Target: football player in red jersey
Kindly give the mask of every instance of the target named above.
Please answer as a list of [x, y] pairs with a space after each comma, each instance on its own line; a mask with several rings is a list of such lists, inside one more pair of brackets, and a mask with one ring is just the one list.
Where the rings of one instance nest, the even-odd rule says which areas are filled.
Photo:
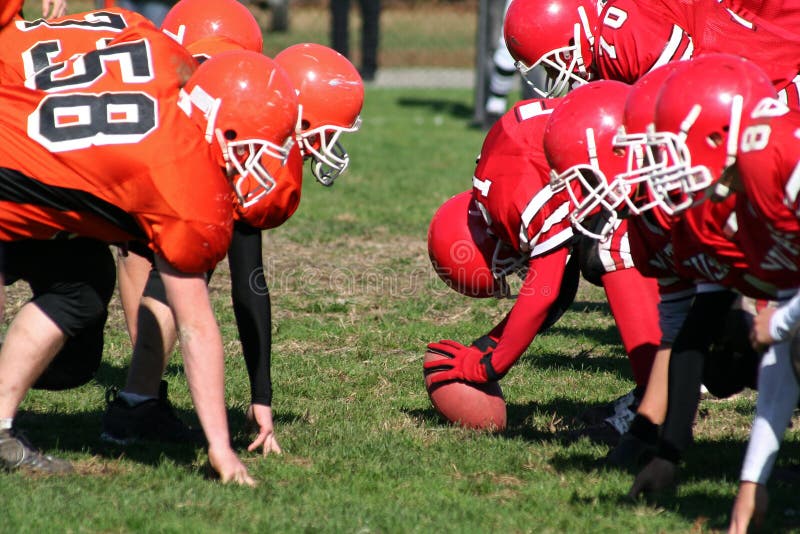
[[764, 519], [768, 502], [766, 484], [777, 456], [781, 440], [800, 397], [798, 378], [792, 371], [790, 347], [792, 333], [800, 320], [800, 298], [797, 289], [800, 285], [800, 277], [797, 268], [800, 251], [800, 220], [798, 206], [798, 168], [800, 157], [796, 141], [796, 133], [800, 124], [800, 112], [790, 110], [778, 100], [768, 98], [761, 101], [751, 114], [743, 118], [741, 135], [735, 168], [720, 180], [727, 181], [734, 190], [740, 190], [737, 208], [741, 230], [741, 246], [752, 263], [752, 273], [768, 280], [781, 289], [778, 308], [763, 309], [756, 318], [751, 335], [752, 342], [759, 348], [766, 348], [759, 371], [758, 384], [759, 393], [754, 421], [740, 476], [740, 485], [733, 508], [729, 532], [746, 533], [752, 520], [757, 528]]
[[[224, 481], [254, 484], [229, 444], [222, 383], [222, 344], [209, 304], [204, 274], [224, 256], [230, 240], [232, 213], [229, 188], [245, 176], [266, 184], [265, 157], [286, 158], [285, 142], [292, 136], [298, 106], [290, 81], [271, 60], [255, 53], [229, 52], [198, 67], [187, 51], [159, 32], [142, 27], [125, 32], [104, 48], [42, 70], [35, 77], [36, 90], [4, 85], [1, 95], [15, 112], [4, 115], [3, 170], [6, 187], [0, 238], [25, 247], [34, 240], [73, 234], [106, 242], [143, 241], [154, 253], [181, 333], [190, 387], [208, 441], [210, 462]], [[77, 289], [65, 292], [55, 276], [15, 318], [0, 354], [0, 414], [8, 427], [24, 394], [68, 336], [76, 335], [105, 313], [105, 291], [114, 280], [88, 264]], [[41, 268], [24, 264], [25, 255], [7, 254], [6, 267], [21, 277], [41, 278]], [[249, 81], [263, 78], [271, 72], [269, 87]], [[226, 85], [233, 71], [244, 82]], [[269, 117], [263, 117], [265, 100], [273, 103]], [[41, 454], [29, 468], [41, 467]], [[81, 263], [77, 256], [68, 256], [69, 261]], [[251, 84], [248, 93], [236, 89]]]
[[[702, 247], [693, 247], [694, 238], [686, 237], [716, 228], [716, 233], [709, 232], [707, 242], [700, 241], [710, 248], [716, 248], [728, 242], [722, 231], [733, 208], [730, 203], [726, 206], [712, 206], [678, 219], [653, 211], [659, 217], [646, 220], [642, 217], [632, 219], [629, 232], [631, 252], [638, 269], [647, 275], [660, 278], [662, 303], [659, 307], [663, 338], [659, 354], [637, 417], [630, 427], [634, 435], [642, 434], [654, 441], [659, 434], [653, 423], [661, 420], [665, 413], [666, 366], [668, 361], [671, 369], [670, 351], [675, 354], [674, 360], [689, 359], [698, 365], [690, 371], [699, 373], [696, 386], [688, 394], [696, 396], [704, 373], [717, 394], [727, 395], [747, 384], [753, 373], [754, 359], [743, 340], [739, 340], [739, 349], [743, 354], [741, 375], [720, 377], [712, 374], [726, 369], [703, 366], [703, 354], [708, 353], [712, 341], [719, 344], [727, 335], [725, 322], [733, 297], [725, 292], [708, 292], [709, 287], [700, 287], [705, 296], [695, 296], [693, 281], [703, 280], [716, 284], [723, 284], [742, 279], [742, 254], [727, 259], [733, 269], [707, 254]], [[615, 177], [608, 188], [608, 178], [617, 175], [633, 180], [636, 176], [628, 170], [620, 174], [619, 167], [598, 157], [597, 161], [603, 171], [581, 172], [572, 173], [573, 180], [582, 184], [584, 199], [573, 199], [576, 204], [571, 219], [579, 223], [582, 215], [598, 204], [615, 211], [628, 202], [629, 184], [618, 185]], [[669, 76], [682, 69], [683, 65], [674, 64], [655, 71], [641, 81], [641, 86], [651, 90], [653, 96], [661, 89], [660, 83], [651, 83], [654, 75]], [[702, 310], [716, 309], [721, 311], [702, 321], [683, 321], [693, 298], [692, 317], [708, 317]], [[566, 122], [558, 135], [579, 137]], [[613, 142], [620, 148], [630, 148], [636, 136], [621, 144], [618, 135]], [[718, 58], [703, 58], [695, 61], [702, 67]], [[678, 444], [682, 443], [684, 426], [678, 425]], [[694, 410], [688, 402], [690, 434]], [[641, 487], [648, 477], [638, 478], [633, 488]], [[636, 131], [630, 117], [625, 116], [626, 126]], [[747, 318], [738, 313], [731, 313], [734, 319]], [[674, 452], [664, 445], [658, 452]], [[604, 84], [609, 82], [594, 82], [585, 87]], [[599, 154], [601, 143], [586, 143], [596, 146]], [[642, 148], [636, 156], [641, 158], [645, 152]], [[685, 326], [701, 326], [693, 331]], [[716, 71], [711, 77], [723, 77]], [[775, 94], [767, 82], [767, 91]], [[628, 451], [616, 451], [617, 456]], [[630, 96], [625, 104], [628, 111]], [[734, 77], [742, 73], [736, 70]]]
[[[516, 62], [516, 67], [536, 94], [544, 98], [562, 96], [572, 88], [586, 83], [595, 78], [592, 66], [594, 42], [594, 29], [597, 17], [602, 5], [594, 0], [513, 0], [509, 3], [504, 20], [503, 33], [507, 48]], [[527, 77], [527, 73], [540, 65], [546, 73], [546, 88], [541, 88]]]
[[[727, 53], [744, 56], [764, 68], [781, 94], [781, 98], [792, 107], [800, 107], [800, 54], [800, 26], [795, 9], [787, 5], [777, 16], [775, 7], [756, 6], [754, 2], [672, 2], [668, 0], [614, 0], [598, 3], [596, 12], [577, 0], [542, 2], [531, 0], [514, 0], [504, 23], [505, 38], [510, 41], [509, 49], [523, 75], [535, 64], [544, 62], [548, 66], [551, 79], [561, 92], [549, 91], [546, 96], [560, 95], [570, 87], [594, 79], [608, 79], [633, 83], [646, 73], [668, 62], [711, 53]], [[545, 22], [554, 29], [545, 34]]]
[[[568, 256], [577, 239], [568, 216], [569, 193], [562, 188], [556, 192], [549, 187], [551, 170], [558, 172], [563, 161], [545, 156], [547, 137], [545, 129], [549, 119], [574, 122], [575, 118], [569, 113], [556, 117], [561, 110], [570, 111], [569, 95], [561, 105], [555, 100], [533, 100], [519, 103], [493, 126], [484, 142], [473, 182], [474, 202], [484, 215], [498, 248], [493, 258], [509, 258], [508, 249], [527, 266], [527, 273], [514, 306], [505, 319], [490, 332], [468, 347], [449, 339], [428, 345], [428, 349], [450, 356], [453, 360], [430, 362], [424, 366], [434, 382], [458, 379], [477, 382], [500, 379], [524, 352], [543, 325], [553, 321], [572, 300], [563, 298], [571, 286], [573, 297], [578, 272], [567, 267]], [[625, 258], [624, 239], [609, 241], [610, 246], [599, 255], [612, 261], [597, 277], [605, 288], [638, 384], [646, 381], [658, 337], [658, 327], [653, 312], [650, 322], [638, 306], [635, 321], [628, 305], [630, 299], [622, 298], [621, 290], [637, 292], [642, 300], [655, 293], [655, 286], [638, 275]], [[572, 144], [556, 149], [561, 156], [579, 148]], [[493, 266], [495, 273], [509, 270], [499, 268], [496, 261]], [[625, 429], [615, 428], [617, 437]], [[588, 113], [583, 122], [591, 120]], [[574, 279], [564, 278], [566, 272]]]
[[657, 0], [636, 1], [630, 0], [611, 0], [602, 10], [596, 30], [593, 66], [602, 79], [613, 79], [633, 83], [646, 73], [670, 61], [686, 59], [712, 53], [727, 53], [742, 56], [758, 64], [771, 78], [782, 99], [794, 107], [800, 106], [798, 90], [800, 67], [797, 51], [800, 51], [800, 36], [751, 11], [743, 10], [739, 14], [725, 2], [686, 3]]
[[[743, 132], [742, 120], [761, 98], [775, 94], [769, 79], [754, 63], [732, 56], [702, 56], [672, 71], [658, 92], [655, 108], [655, 130], [643, 138], [650, 140], [649, 154], [669, 154], [664, 161], [648, 170], [649, 212], [632, 203], [631, 210], [641, 216], [669, 221], [675, 268], [692, 278], [721, 283], [758, 298], [769, 298], [778, 295], [775, 288], [796, 287], [797, 281], [792, 263], [784, 261], [786, 275], [775, 277], [780, 265], [763, 249], [770, 246], [763, 220], [754, 216], [745, 195], [721, 200], [730, 190], [726, 181], [718, 182], [720, 176], [730, 177], [733, 169], [742, 170], [746, 150], [760, 150], [765, 144], [770, 130], [757, 126]], [[677, 460], [691, 439], [691, 427], [697, 405], [696, 391], [701, 379], [697, 354], [674, 354], [670, 361], [669, 408], [656, 457], [639, 473], [631, 491], [632, 495], [672, 484]], [[771, 466], [770, 456], [778, 448], [774, 434], [755, 442], [768, 444], [756, 447], [752, 462], [745, 461], [740, 497], [734, 510], [734, 522], [746, 527], [752, 513], [765, 503], [763, 485], [759, 488], [753, 481], [762, 483]], [[759, 374], [759, 405], [772, 416], [773, 430], [776, 413], [791, 411], [797, 400], [796, 393], [785, 399], [789, 357], [785, 357], [784, 387], [768, 387], [769, 394], [764, 394], [765, 380], [775, 368], [775, 358], [768, 355], [763, 358]], [[684, 322], [680, 336], [702, 338], [703, 334], [685, 335], [693, 329], [711, 330], [715, 314], [693, 314], [700, 301], [699, 295]], [[749, 170], [749, 176], [758, 178], [751, 194], [764, 195], [763, 168], [772, 167], [761, 160]], [[755, 333], [772, 313], [768, 308], [755, 321]], [[719, 197], [717, 203], [696, 204], [712, 194]], [[797, 228], [797, 220], [783, 208], [784, 218]], [[768, 206], [771, 216], [779, 218], [780, 209]], [[783, 250], [784, 239], [777, 239], [775, 250]], [[786, 324], [789, 314], [778, 317]], [[739, 138], [743, 148], [737, 151]], [[735, 244], [728, 240], [733, 233]], [[784, 169], [784, 177], [792, 173]], [[731, 217], [736, 206], [736, 218]]]

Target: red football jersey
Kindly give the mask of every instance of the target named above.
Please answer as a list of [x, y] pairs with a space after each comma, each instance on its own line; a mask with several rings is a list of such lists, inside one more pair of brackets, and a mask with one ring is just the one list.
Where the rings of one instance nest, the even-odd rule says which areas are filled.
[[549, 186], [549, 167], [543, 150], [543, 135], [546, 122], [558, 99], [534, 99], [519, 102], [496, 122], [485, 138], [473, 180], [473, 194], [490, 223], [490, 227], [497, 237], [519, 251], [535, 257], [551, 252], [566, 245], [573, 238], [573, 232], [569, 219], [569, 197], [566, 191], [554, 193]]
[[0, 86], [0, 100], [5, 111], [0, 118], [0, 185], [0, 240], [47, 239], [59, 234], [74, 234], [116, 243], [138, 238], [178, 270], [191, 273], [207, 271], [226, 255], [232, 231], [231, 187], [198, 126], [179, 105], [180, 90], [198, 64], [185, 49], [151, 26], [138, 26], [122, 33], [111, 45], [42, 70], [31, 79], [40, 90], [17, 86]]
[[151, 23], [140, 14], [117, 8], [79, 13], [51, 19], [38, 19], [33, 21], [17, 20], [0, 30], [0, 82], [5, 83], [19, 83], [27, 79], [40, 70], [53, 64], [65, 61], [76, 54], [89, 52], [105, 45], [107, 41], [119, 36], [126, 28], [141, 24], [153, 27]]
[[632, 84], [648, 72], [670, 61], [690, 58], [693, 52], [692, 40], [682, 27], [663, 17], [637, 0], [611, 0], [604, 7], [600, 15], [594, 50], [595, 67], [601, 78], [620, 81]]
[[800, 1], [796, 0], [722, 0], [722, 3], [733, 10], [747, 20], [753, 20], [753, 17], [759, 17], [764, 20], [775, 24], [789, 31], [796, 33], [800, 32]]
[[728, 53], [742, 56], [758, 64], [770, 77], [777, 90], [783, 89], [795, 78], [800, 70], [800, 36], [754, 14], [751, 19], [746, 19], [724, 4], [706, 0], [639, 0], [638, 4], [660, 17], [683, 28], [691, 37], [695, 47], [694, 55], [709, 53]]
[[746, 296], [762, 299], [775, 298], [776, 288], [754, 276], [751, 272], [750, 266], [738, 242], [738, 220], [735, 210], [738, 195], [733, 194], [721, 202], [707, 201], [686, 211], [675, 223], [672, 229], [672, 241], [675, 265], [678, 275], [700, 282], [709, 282], [735, 289]]
[[781, 289], [800, 287], [800, 144], [797, 139], [800, 128], [800, 111], [791, 111], [776, 105], [757, 108], [752, 117], [743, 121], [742, 139], [737, 160], [737, 166], [747, 199], [741, 199], [737, 208], [740, 231], [740, 242], [755, 275], [774, 284]]

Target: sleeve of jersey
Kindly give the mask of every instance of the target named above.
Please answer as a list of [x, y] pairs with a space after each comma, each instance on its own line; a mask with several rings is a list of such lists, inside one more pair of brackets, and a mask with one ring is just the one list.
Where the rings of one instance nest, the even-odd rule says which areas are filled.
[[184, 219], [174, 219], [164, 224], [158, 225], [157, 232], [151, 239], [149, 247], [172, 267], [181, 272], [189, 274], [204, 273], [214, 268], [225, 256], [230, 243], [232, 232], [232, 225], [210, 224]]
[[16, 15], [20, 13], [24, 2], [23, 0], [10, 0], [0, 7], [0, 27], [4, 26], [11, 22]]
[[[497, 374], [501, 375], [507, 372], [530, 345], [547, 317], [548, 311], [557, 298], [566, 263], [568, 248], [563, 248], [552, 253], [531, 260], [526, 277], [515, 303], [503, 323], [502, 333], [492, 356], [492, 364]], [[496, 327], [493, 334], [497, 331]]]

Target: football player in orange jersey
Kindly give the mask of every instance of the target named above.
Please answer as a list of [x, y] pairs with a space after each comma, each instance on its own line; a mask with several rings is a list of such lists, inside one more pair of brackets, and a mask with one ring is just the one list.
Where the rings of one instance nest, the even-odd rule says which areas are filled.
[[[142, 27], [124, 32], [108, 46], [36, 73], [32, 89], [19, 86], [2, 86], [0, 97], [8, 111], [0, 121], [2, 176], [0, 239], [10, 246], [56, 247], [62, 267], [52, 274], [33, 255], [7, 254], [6, 269], [35, 284], [33, 301], [23, 307], [13, 321], [0, 354], [0, 449], [17, 453], [0, 458], [5, 467], [57, 472], [68, 470], [68, 464], [36, 452], [13, 430], [13, 417], [26, 392], [68, 338], [75, 337], [103, 320], [108, 288], [114, 285], [105, 269], [109, 253], [97, 242], [143, 241], [154, 254], [178, 325], [191, 392], [209, 444], [209, 461], [225, 482], [254, 483], [230, 446], [224, 405], [221, 337], [209, 304], [204, 274], [226, 254], [232, 225], [231, 184], [241, 197], [245, 180], [254, 180], [267, 189], [271, 177], [264, 164], [268, 158], [287, 158], [286, 141], [291, 138], [297, 111], [296, 97], [289, 78], [268, 57], [248, 52], [228, 52], [197, 67], [190, 54], [159, 32]], [[88, 243], [98, 261], [86, 261], [78, 252], [81, 241], [51, 239], [76, 235], [96, 240]], [[272, 104], [269, 116], [265, 116], [266, 101]], [[68, 271], [73, 278], [61, 280], [63, 271]], [[243, 83], [227, 84], [234, 75]], [[268, 86], [253, 81], [269, 79]]]
[[[248, 450], [262, 449], [264, 455], [281, 450], [274, 431], [272, 411], [272, 387], [270, 373], [271, 347], [271, 311], [268, 287], [263, 272], [261, 231], [280, 225], [293, 214], [299, 204], [303, 157], [311, 159], [313, 174], [327, 186], [348, 167], [349, 158], [339, 141], [341, 134], [358, 130], [363, 99], [363, 84], [357, 70], [347, 59], [328, 47], [314, 44], [300, 44], [288, 48], [276, 56], [275, 62], [284, 67], [298, 92], [302, 110], [297, 123], [297, 144], [285, 166], [275, 170], [275, 186], [265, 197], [235, 204], [234, 236], [228, 254], [231, 276], [231, 295], [251, 387], [251, 403], [246, 416], [259, 430]], [[159, 383], [175, 341], [174, 327], [157, 274], [142, 256], [130, 254], [119, 260], [120, 291], [132, 339], [136, 346], [125, 386], [116, 398], [109, 397], [109, 406], [103, 418], [103, 439], [123, 443], [142, 438], [183, 441], [189, 433], [182, 422], [174, 418], [163, 427], [155, 430], [152, 422], [166, 418], [159, 408]], [[180, 41], [196, 58], [205, 59], [231, 48], [261, 49], [260, 31], [253, 16], [237, 2], [230, 0], [236, 7], [209, 10], [207, 3], [200, 0], [181, 0], [168, 14], [160, 29]], [[149, 339], [161, 339], [159, 347], [147, 343]], [[137, 305], [142, 294], [142, 307]]]
[[[274, 433], [271, 405], [272, 393], [270, 370], [271, 342], [271, 314], [268, 290], [262, 276], [261, 229], [278, 226], [292, 214], [299, 203], [303, 161], [297, 147], [293, 147], [285, 165], [276, 162], [268, 167], [273, 177], [269, 191], [253, 183], [244, 184], [240, 197], [234, 204], [234, 232], [228, 255], [231, 274], [231, 295], [251, 387], [251, 401], [247, 416], [258, 428], [258, 433], [249, 450], [263, 447], [264, 454], [281, 451]], [[121, 391], [107, 395], [108, 406], [103, 416], [102, 438], [123, 445], [141, 438], [183, 442], [197, 437], [172, 411], [166, 399], [165, 383], [161, 379], [176, 340], [175, 327], [162, 282], [147, 253], [132, 251], [118, 257], [118, 274], [121, 300], [134, 350], [125, 384]], [[168, 13], [161, 27], [162, 31], [183, 45], [201, 62], [222, 52], [244, 49], [260, 53], [263, 46], [261, 30], [251, 12], [237, 0], [206, 1], [202, 0], [181, 0]]]

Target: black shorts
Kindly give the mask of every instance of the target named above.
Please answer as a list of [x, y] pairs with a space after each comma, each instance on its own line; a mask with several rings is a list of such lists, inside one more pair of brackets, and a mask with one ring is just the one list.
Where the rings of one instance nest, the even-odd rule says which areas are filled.
[[103, 331], [107, 316], [107, 307], [115, 287], [115, 266], [113, 257], [107, 244], [91, 239], [78, 238], [74, 239], [29, 240], [4, 243], [3, 266], [6, 286], [21, 279], [29, 284], [33, 295], [31, 301], [57, 325], [68, 338], [63, 348], [37, 382], [34, 387], [49, 389], [64, 389], [83, 384], [93, 376], [99, 365], [103, 350]]

